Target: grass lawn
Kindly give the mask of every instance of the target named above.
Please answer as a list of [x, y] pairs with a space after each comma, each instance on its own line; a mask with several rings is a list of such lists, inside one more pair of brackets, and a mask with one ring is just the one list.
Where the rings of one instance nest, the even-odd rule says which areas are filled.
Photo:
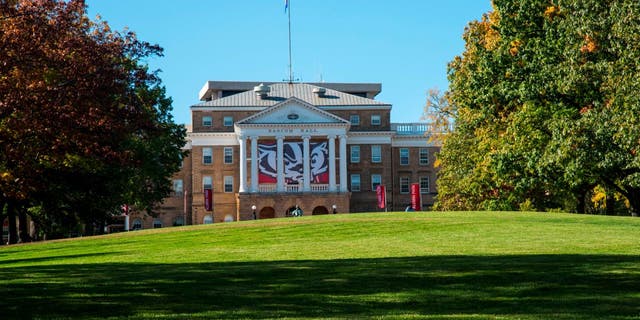
[[632, 218], [545, 213], [499, 213], [495, 212], [401, 213], [346, 214], [265, 220], [150, 230], [79, 239], [0, 247], [0, 319], [85, 319], [89, 318], [166, 319], [254, 319], [258, 318], [325, 319], [640, 319], [640, 219]]

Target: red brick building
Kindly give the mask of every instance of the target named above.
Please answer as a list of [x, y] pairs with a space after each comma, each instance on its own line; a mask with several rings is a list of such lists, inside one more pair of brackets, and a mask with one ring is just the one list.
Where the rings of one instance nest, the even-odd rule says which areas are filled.
[[374, 99], [381, 90], [381, 85], [374, 83], [273, 83], [208, 81], [200, 92], [201, 103], [191, 106], [192, 125], [189, 129], [185, 148], [191, 152], [184, 160], [182, 170], [173, 177], [174, 192], [161, 206], [159, 216], [155, 218], [134, 213], [130, 218], [130, 229], [161, 227], [188, 224], [201, 224], [253, 219], [277, 218], [291, 216], [297, 206], [307, 215], [314, 214], [384, 211], [377, 206], [376, 186], [382, 183], [386, 188], [387, 211], [404, 210], [411, 203], [410, 184], [419, 183], [423, 210], [427, 210], [433, 203], [436, 193], [436, 170], [433, 165], [439, 146], [431, 143], [426, 135], [428, 125], [423, 123], [397, 124], [390, 120], [391, 105]]

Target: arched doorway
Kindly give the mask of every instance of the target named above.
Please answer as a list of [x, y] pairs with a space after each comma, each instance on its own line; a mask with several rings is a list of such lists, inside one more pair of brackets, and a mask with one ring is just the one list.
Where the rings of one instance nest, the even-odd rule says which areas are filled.
[[[304, 211], [298, 206], [291, 206], [293, 207], [289, 207], [285, 213], [286, 218], [287, 217], [302, 216]], [[297, 210], [299, 210], [299, 212], [294, 212]]]
[[274, 208], [270, 207], [265, 207], [261, 209], [259, 213], [259, 219], [271, 219], [275, 218], [275, 212]]
[[329, 213], [327, 208], [323, 206], [318, 206], [313, 209], [312, 215], [324, 215]]

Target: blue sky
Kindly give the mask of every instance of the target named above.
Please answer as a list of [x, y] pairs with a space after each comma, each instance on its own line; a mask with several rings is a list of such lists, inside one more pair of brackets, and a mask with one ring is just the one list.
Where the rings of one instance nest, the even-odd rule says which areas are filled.
[[[405, 0], [383, 1], [357, 0], [290, 0], [292, 31], [294, 77], [304, 82], [382, 82], [382, 93], [375, 99], [393, 104], [392, 122], [418, 122], [422, 114], [426, 91], [434, 86], [442, 90], [447, 89], [446, 64], [463, 51], [464, 45], [462, 34], [469, 21], [481, 19], [482, 14], [491, 10], [490, 0]], [[177, 123], [190, 123], [190, 106], [198, 102], [198, 92], [207, 80], [244, 81], [280, 81], [288, 78], [288, 22], [283, 0], [236, 0], [232, 1], [212, 0], [86, 0], [90, 18], [98, 14], [116, 31], [127, 27], [138, 35], [139, 39], [160, 45], [165, 49], [164, 56], [147, 60], [152, 69], [162, 69], [161, 76], [169, 94], [173, 99], [174, 116]]]

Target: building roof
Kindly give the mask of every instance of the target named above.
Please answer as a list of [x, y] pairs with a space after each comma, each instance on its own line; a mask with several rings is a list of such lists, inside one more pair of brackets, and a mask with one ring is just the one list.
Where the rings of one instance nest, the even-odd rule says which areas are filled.
[[[261, 97], [252, 90], [246, 91], [225, 97], [204, 102], [193, 105], [192, 108], [205, 107], [270, 107], [282, 102], [292, 97], [295, 97], [305, 102], [315, 106], [391, 106], [390, 104], [324, 87], [303, 83], [273, 83], [268, 86], [270, 91], [265, 97]], [[322, 94], [316, 92], [323, 89], [326, 91]]]
[[[283, 82], [259, 81], [261, 82], [243, 81], [207, 81], [200, 91], [199, 94], [199, 100], [204, 101], [210, 101], [221, 97], [226, 96], [230, 93], [238, 93], [246, 91], [251, 91], [256, 86], [261, 84], [270, 85]], [[381, 92], [381, 83], [323, 83], [308, 83], [308, 84], [322, 87], [373, 99]]]

